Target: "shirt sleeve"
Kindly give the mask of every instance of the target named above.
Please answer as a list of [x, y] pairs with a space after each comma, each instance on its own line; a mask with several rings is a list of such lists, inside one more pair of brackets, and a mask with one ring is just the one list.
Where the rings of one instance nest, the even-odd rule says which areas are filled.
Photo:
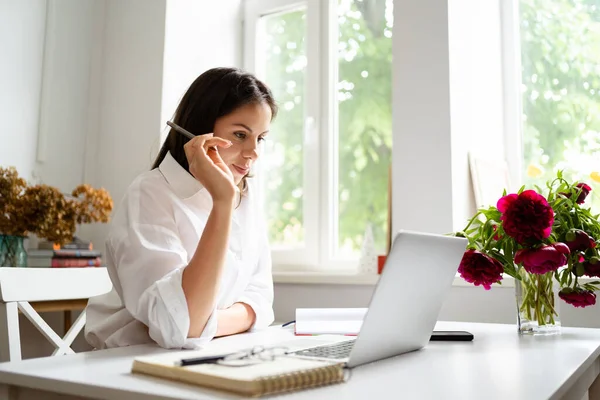
[[270, 248], [265, 232], [260, 256], [257, 268], [248, 285], [242, 294], [238, 301], [249, 305], [254, 311], [256, 315], [256, 319], [251, 329], [256, 329], [265, 328], [272, 324], [274, 320], [273, 305], [273, 290], [272, 267]]
[[119, 231], [110, 236], [107, 245], [115, 264], [121, 291], [121, 297], [126, 308], [132, 316], [147, 326], [149, 335], [156, 343], [165, 348], [194, 348], [211, 340], [215, 335], [217, 326], [216, 313], [214, 309], [204, 330], [199, 338], [187, 338], [190, 322], [186, 299], [182, 287], [182, 275], [188, 259], [188, 255], [182, 244], [177, 232], [173, 213], [166, 204], [161, 204], [142, 192], [135, 193], [125, 201], [128, 223]]

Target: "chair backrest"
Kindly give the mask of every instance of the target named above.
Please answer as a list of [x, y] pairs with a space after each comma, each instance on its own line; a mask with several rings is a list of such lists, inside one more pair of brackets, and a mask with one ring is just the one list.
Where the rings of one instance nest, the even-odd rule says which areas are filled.
[[45, 301], [58, 300], [85, 299], [112, 291], [112, 283], [105, 267], [88, 267], [86, 268], [0, 268], [0, 301], [6, 302], [23, 301]]

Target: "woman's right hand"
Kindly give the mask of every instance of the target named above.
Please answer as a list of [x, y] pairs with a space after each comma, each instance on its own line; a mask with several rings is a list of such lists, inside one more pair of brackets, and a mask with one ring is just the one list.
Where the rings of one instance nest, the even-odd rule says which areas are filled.
[[212, 196], [213, 202], [224, 201], [233, 201], [237, 190], [232, 173], [227, 165], [223, 161], [218, 152], [218, 147], [222, 147], [226, 148], [231, 146], [231, 142], [221, 138], [213, 137], [212, 133], [197, 136], [184, 145], [184, 149], [189, 166], [190, 173], [205, 187]]

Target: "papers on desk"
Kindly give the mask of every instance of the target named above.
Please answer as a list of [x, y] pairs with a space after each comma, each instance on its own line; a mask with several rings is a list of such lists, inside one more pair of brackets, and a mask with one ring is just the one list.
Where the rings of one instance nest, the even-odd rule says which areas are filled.
[[309, 335], [334, 334], [354, 336], [358, 334], [362, 325], [367, 309], [368, 308], [298, 308], [296, 311], [295, 334], [300, 336]]
[[135, 358], [132, 367], [132, 372], [148, 375], [231, 392], [247, 396], [259, 396], [296, 390], [325, 385], [344, 382], [346, 378], [343, 364], [329, 361], [313, 360], [287, 356], [281, 356], [271, 360], [264, 360], [255, 364], [240, 366], [230, 366], [211, 363], [181, 367], [180, 362], [182, 358], [193, 358], [207, 355], [205, 351], [187, 351]]

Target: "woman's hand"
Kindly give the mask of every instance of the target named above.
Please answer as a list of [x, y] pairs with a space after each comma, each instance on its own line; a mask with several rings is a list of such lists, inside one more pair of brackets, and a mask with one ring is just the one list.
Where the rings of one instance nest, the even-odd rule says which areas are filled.
[[214, 138], [212, 133], [197, 136], [184, 145], [184, 149], [189, 166], [190, 172], [208, 191], [213, 199], [213, 202], [224, 201], [233, 201], [237, 190], [233, 176], [229, 168], [223, 161], [218, 152], [218, 147], [222, 147], [226, 148], [231, 146], [231, 142], [224, 139], [215, 137]]

